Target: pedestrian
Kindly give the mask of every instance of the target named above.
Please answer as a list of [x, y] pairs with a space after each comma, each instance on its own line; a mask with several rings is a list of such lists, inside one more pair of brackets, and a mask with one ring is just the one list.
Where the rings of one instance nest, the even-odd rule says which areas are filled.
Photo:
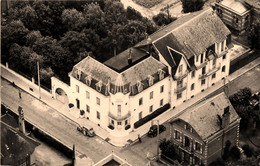
[[138, 139], [141, 144], [142, 141], [139, 133], [138, 135]]
[[21, 95], [21, 91], [19, 89], [19, 98], [21, 99], [22, 98]]

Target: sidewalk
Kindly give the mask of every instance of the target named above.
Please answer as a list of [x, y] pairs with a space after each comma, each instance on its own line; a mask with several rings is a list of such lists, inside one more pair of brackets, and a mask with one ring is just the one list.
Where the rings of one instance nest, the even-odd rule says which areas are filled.
[[[128, 145], [133, 142], [137, 141], [138, 135], [144, 136], [147, 132], [151, 126], [151, 122], [147, 122], [147, 123], [131, 132], [128, 136], [119, 137], [113, 136], [103, 129], [85, 118], [81, 118], [73, 116], [68, 110], [69, 110], [68, 106], [55, 99], [53, 99], [51, 93], [50, 93], [43, 89], [41, 89], [41, 98], [40, 100], [59, 112], [59, 113], [63, 115], [73, 122], [75, 126], [79, 124], [85, 126], [92, 127], [98, 136], [104, 140], [115, 146], [119, 147], [123, 147]], [[213, 86], [198, 94], [193, 98], [186, 100], [186, 102], [178, 106], [174, 109], [169, 110], [157, 117], [153, 120], [159, 120], [160, 124], [164, 123], [173, 118], [183, 113], [188, 108], [204, 100], [206, 96], [210, 94], [220, 88], [224, 86], [224, 80], [221, 80]], [[37, 99], [39, 98], [39, 90], [36, 85], [32, 83], [32, 82], [11, 70], [7, 68], [1, 64], [1, 72], [2, 70], [1, 76], [11, 82], [15, 82], [16, 85], [25, 91], [33, 96]], [[236, 78], [260, 64], [260, 57], [254, 61], [248, 64], [225, 78], [231, 82]], [[33, 92], [28, 88], [34, 88]]]

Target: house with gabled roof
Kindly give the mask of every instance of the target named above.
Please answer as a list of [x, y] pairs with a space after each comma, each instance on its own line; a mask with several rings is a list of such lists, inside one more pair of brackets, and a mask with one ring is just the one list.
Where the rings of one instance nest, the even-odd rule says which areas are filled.
[[101, 127], [118, 136], [127, 134], [134, 129], [134, 124], [138, 121], [158, 110], [166, 105], [170, 105], [172, 110], [176, 106], [184, 102], [209, 87], [214, 85], [218, 81], [229, 74], [230, 57], [227, 53], [231, 43], [230, 32], [213, 10], [209, 8], [198, 12], [192, 13], [178, 19], [172, 23], [156, 32], [133, 47], [122, 52], [108, 60], [102, 63], [89, 56], [84, 59], [74, 66], [72, 70], [69, 74], [70, 80], [70, 86], [66, 85], [56, 79], [52, 78], [52, 92], [54, 98], [60, 99], [63, 94], [67, 100], [61, 100], [74, 104], [77, 110], [85, 113], [85, 118], [95, 123]]
[[201, 164], [207, 165], [214, 161], [218, 158], [222, 157], [224, 148], [227, 141], [231, 141], [231, 146], [238, 146], [239, 136], [239, 129], [240, 119], [224, 92], [211, 98], [201, 103], [194, 107], [188, 109], [180, 116], [170, 120], [171, 128], [171, 139], [175, 145], [175, 150], [176, 152], [184, 162], [191, 165], [196, 164], [200, 165]]

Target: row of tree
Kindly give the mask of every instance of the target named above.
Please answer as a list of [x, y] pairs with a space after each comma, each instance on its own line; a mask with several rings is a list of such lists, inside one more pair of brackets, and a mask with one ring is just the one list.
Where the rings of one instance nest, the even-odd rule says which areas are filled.
[[[2, 29], [1, 33], [2, 39], [1, 50], [3, 63], [8, 62], [12, 68], [21, 71], [30, 76], [35, 76], [36, 72], [36, 61], [40, 62], [42, 79], [50, 85], [49, 78], [54, 74], [64, 81], [68, 80], [67, 74], [75, 64], [88, 55], [90, 55], [102, 62], [110, 58], [116, 54], [134, 45], [145, 38], [150, 34], [156, 31], [158, 28], [155, 24], [146, 18], [142, 17], [140, 13], [130, 7], [124, 9], [123, 4], [115, 0], [108, 0], [104, 1], [97, 1], [100, 3], [91, 3], [81, 2], [79, 7], [77, 0], [73, 6], [73, 2], [64, 3], [63, 1], [12, 1], [11, 6], [6, 15], [2, 21]], [[75, 8], [70, 7], [75, 6]]]

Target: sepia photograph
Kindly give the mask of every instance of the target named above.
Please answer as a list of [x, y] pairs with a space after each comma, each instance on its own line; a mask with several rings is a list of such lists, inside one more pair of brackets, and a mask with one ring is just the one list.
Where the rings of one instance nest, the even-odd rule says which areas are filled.
[[6, 166], [260, 166], [260, 0], [1, 0], [1, 93], [0, 97], [1, 105], [1, 165]]

